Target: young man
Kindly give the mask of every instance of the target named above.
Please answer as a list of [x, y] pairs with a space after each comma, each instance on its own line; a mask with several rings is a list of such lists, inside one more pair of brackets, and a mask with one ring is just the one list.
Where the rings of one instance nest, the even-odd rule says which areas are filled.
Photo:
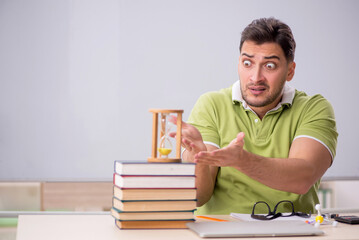
[[[285, 23], [273, 18], [265, 18], [252, 21], [242, 33], [238, 70], [239, 74], [239, 81], [229, 88], [214, 92], [207, 93], [201, 96], [192, 110], [188, 123], [183, 125], [183, 146], [186, 150], [183, 154], [183, 159], [196, 163], [198, 209], [197, 214], [228, 214], [232, 212], [251, 213], [254, 204], [258, 201], [265, 201], [272, 207], [281, 200], [288, 200], [294, 203], [295, 211], [315, 213], [314, 205], [319, 202], [317, 192], [321, 178], [331, 164], [335, 155], [337, 136], [334, 112], [329, 102], [320, 95], [310, 96], [287, 85], [294, 75], [296, 65], [294, 61], [295, 43], [291, 30]], [[292, 211], [288, 206], [282, 205], [277, 210], [281, 212]]]

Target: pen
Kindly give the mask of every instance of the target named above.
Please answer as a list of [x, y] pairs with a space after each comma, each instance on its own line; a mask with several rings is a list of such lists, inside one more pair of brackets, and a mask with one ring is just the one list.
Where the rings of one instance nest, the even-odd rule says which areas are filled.
[[215, 218], [204, 216], [195, 216], [198, 218], [209, 220], [222, 222], [226, 222], [229, 220], [226, 220]]

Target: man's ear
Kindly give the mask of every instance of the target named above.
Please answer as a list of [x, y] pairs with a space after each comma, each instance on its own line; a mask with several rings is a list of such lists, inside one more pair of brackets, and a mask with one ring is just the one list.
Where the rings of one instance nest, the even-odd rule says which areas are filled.
[[289, 81], [287, 82], [291, 81], [294, 76], [295, 72], [296, 63], [293, 61], [289, 63], [288, 66], [288, 71], [286, 81]]

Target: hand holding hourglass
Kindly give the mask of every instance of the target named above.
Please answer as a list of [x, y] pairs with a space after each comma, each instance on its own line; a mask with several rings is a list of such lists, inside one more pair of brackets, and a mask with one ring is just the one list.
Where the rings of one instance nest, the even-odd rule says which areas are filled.
[[[199, 131], [193, 126], [189, 124], [182, 121], [182, 130], [181, 128], [182, 134], [182, 140], [181, 144], [183, 148], [185, 148], [187, 152], [194, 155], [202, 151], [207, 151], [207, 149], [204, 143], [201, 135]], [[168, 120], [174, 124], [177, 122], [177, 118], [175, 116], [171, 116]], [[176, 132], [170, 132], [169, 135], [171, 137], [176, 137]]]

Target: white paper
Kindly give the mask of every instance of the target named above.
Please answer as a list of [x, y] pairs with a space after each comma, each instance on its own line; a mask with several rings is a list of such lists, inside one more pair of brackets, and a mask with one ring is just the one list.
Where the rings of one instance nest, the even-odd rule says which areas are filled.
[[[291, 216], [289, 217], [279, 217], [272, 220], [271, 221], [291, 220], [314, 221], [315, 221], [315, 217], [313, 216], [312, 216], [309, 218], [305, 218], [297, 216]], [[246, 214], [234, 213], [230, 213], [230, 216], [244, 221], [263, 221], [261, 220], [255, 219], [251, 217], [251, 214]]]

